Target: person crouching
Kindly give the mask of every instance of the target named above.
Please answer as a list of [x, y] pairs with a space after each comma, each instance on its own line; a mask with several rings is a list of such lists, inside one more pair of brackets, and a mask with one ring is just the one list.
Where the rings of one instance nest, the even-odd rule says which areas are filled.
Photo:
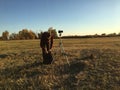
[[43, 64], [51, 64], [52, 60], [53, 62], [53, 58], [51, 52], [51, 51], [53, 44], [53, 34], [48, 32], [43, 32], [41, 37], [40, 46], [42, 50], [43, 62]]

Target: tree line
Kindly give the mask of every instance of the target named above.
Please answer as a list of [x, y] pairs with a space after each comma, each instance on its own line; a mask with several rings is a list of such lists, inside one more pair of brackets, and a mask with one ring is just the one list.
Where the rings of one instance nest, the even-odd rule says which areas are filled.
[[91, 35], [77, 36], [79, 35], [71, 36], [64, 36], [61, 38], [93, 38], [106, 37], [120, 37], [120, 31], [117, 35], [117, 33], [111, 33], [109, 34], [103, 33], [100, 35], [97, 34]]
[[[31, 30], [25, 29], [23, 29], [17, 33], [12, 33], [10, 34], [8, 30], [7, 32], [7, 30], [3, 32], [1, 37], [0, 38], [2, 40], [26, 40], [33, 39], [37, 39], [41, 38], [41, 36], [43, 32], [42, 31], [38, 33], [36, 33]], [[50, 31], [54, 33], [54, 37], [57, 38], [58, 38], [58, 36], [55, 28], [54, 30], [51, 26], [48, 30], [49, 33]]]
[[[3, 32], [1, 38], [0, 36], [0, 40], [23, 40], [36, 39], [40, 39], [43, 32], [42, 31], [38, 33], [36, 33], [31, 30], [25, 29], [23, 29], [17, 33], [12, 33], [10, 34], [7, 30]], [[90, 38], [105, 37], [115, 37], [120, 36], [120, 31], [117, 35], [117, 33], [109, 33], [111, 34], [102, 33], [101, 35], [95, 34], [96, 35], [91, 35], [77, 36], [78, 35], [72, 36], [64, 36], [61, 38]], [[50, 32], [50, 31], [54, 33], [54, 38], [58, 38], [58, 35], [56, 29], [53, 29], [51, 26], [49, 29], [48, 27], [48, 32]]]

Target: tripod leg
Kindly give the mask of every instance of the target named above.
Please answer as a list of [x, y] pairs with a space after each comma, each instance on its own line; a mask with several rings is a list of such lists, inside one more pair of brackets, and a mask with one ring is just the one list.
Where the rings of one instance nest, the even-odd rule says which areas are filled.
[[61, 51], [64, 56], [66, 59], [69, 66], [70, 66], [70, 64], [67, 56], [62, 45], [62, 41], [61, 40], [60, 47]]

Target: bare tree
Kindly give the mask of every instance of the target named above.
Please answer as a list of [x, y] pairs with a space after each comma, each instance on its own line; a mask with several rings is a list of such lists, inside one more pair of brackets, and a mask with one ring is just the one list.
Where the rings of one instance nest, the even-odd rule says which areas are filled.
[[9, 38], [9, 33], [6, 29], [6, 31], [2, 33], [2, 39], [4, 40], [8, 40]]

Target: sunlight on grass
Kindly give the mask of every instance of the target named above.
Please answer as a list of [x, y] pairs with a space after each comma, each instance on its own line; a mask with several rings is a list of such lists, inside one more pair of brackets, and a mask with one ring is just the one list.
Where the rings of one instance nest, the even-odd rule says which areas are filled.
[[63, 44], [70, 63], [70, 67], [68, 64], [64, 56], [61, 55], [59, 45], [59, 40], [54, 40], [54, 44], [52, 52], [54, 59], [53, 63], [50, 65], [43, 65], [42, 62], [42, 55], [41, 50], [39, 46], [39, 40], [30, 40], [8, 41], [0, 41], [0, 89], [3, 90], [14, 90], [18, 89], [23, 90], [25, 89], [30, 90], [42, 90], [40, 89], [46, 90], [44, 89], [54, 90], [58, 89], [63, 90], [77, 90], [109, 90], [119, 90], [120, 88], [120, 38], [116, 37], [117, 38], [101, 38], [79, 39], [63, 39]]

